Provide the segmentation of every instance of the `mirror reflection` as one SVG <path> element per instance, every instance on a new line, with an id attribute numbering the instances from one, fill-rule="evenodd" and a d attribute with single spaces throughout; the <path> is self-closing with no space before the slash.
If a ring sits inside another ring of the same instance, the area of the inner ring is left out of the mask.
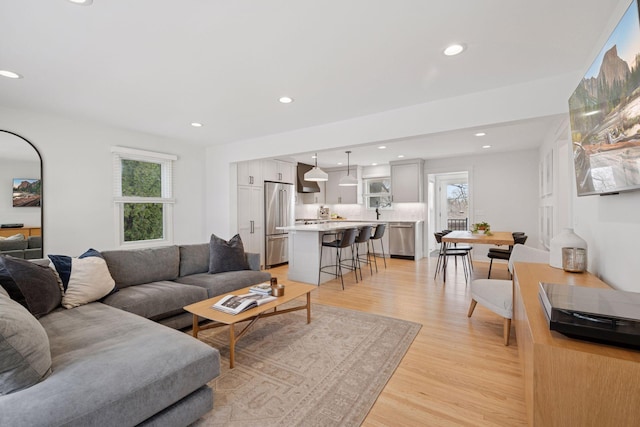
<path id="1" fill-rule="evenodd" d="M 31 143 L 20 136 L 8 131 L 0 130 L 0 255 L 7 255 L 27 259 L 41 258 L 43 253 L 42 246 L 42 166 L 40 155 Z"/>

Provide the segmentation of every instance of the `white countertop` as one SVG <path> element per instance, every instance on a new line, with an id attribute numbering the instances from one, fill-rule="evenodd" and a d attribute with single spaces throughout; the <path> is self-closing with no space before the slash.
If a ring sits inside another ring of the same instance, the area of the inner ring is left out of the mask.
<path id="1" fill-rule="evenodd" d="M 384 221 L 368 221 L 356 222 L 341 220 L 332 221 L 316 224 L 306 224 L 308 225 L 301 224 L 285 227 L 275 227 L 280 230 L 289 231 L 320 232 L 329 232 L 342 230 L 350 228 L 359 227 L 370 225 L 373 226 Z"/>

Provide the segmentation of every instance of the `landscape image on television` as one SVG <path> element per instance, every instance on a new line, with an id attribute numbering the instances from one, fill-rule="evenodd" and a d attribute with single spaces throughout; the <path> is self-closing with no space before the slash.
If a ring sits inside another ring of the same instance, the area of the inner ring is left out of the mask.
<path id="1" fill-rule="evenodd" d="M 640 25 L 637 0 L 630 6 L 596 59 L 572 95 L 569 100 L 571 130 L 578 195 L 617 193 L 616 192 L 640 189 Z"/>
<path id="2" fill-rule="evenodd" d="M 41 179 L 13 179 L 13 207 L 40 207 L 41 191 Z"/>

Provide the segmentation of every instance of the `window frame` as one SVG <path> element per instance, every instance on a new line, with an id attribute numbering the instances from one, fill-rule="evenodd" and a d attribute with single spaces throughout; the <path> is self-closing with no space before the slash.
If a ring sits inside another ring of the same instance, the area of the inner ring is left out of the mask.
<path id="1" fill-rule="evenodd" d="M 369 204 L 371 198 L 376 197 L 388 197 L 390 201 L 388 206 L 379 207 L 380 210 L 393 210 L 393 184 L 390 176 L 372 176 L 370 177 L 363 178 L 363 201 L 367 210 L 374 210 L 377 208 L 375 206 L 371 207 Z M 388 179 L 390 184 L 390 189 L 389 193 L 372 193 L 368 192 L 370 188 L 369 181 L 383 181 Z"/>
<path id="2" fill-rule="evenodd" d="M 116 229 L 116 245 L 121 248 L 130 248 L 160 246 L 173 244 L 173 208 L 175 201 L 173 194 L 173 162 L 179 159 L 176 155 L 116 146 L 111 148 L 112 153 L 114 193 L 113 198 Z M 159 239 L 124 241 L 124 206 L 131 203 L 150 204 L 162 204 L 163 218 L 163 237 Z M 122 160 L 129 160 L 161 164 L 161 197 L 126 196 L 122 196 Z"/>

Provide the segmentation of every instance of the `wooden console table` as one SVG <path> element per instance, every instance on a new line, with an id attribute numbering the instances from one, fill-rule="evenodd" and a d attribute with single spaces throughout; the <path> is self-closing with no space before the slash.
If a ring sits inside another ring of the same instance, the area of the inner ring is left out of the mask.
<path id="1" fill-rule="evenodd" d="M 569 338 L 559 333 L 550 330 L 538 296 L 538 283 L 543 282 L 601 288 L 610 287 L 590 273 L 576 274 L 568 273 L 544 264 L 516 263 L 514 278 L 514 317 L 519 353 L 523 369 L 528 422 L 529 426 L 637 426 L 640 419 L 640 350 L 631 350 Z"/>
<path id="2" fill-rule="evenodd" d="M 9 237 L 18 234 L 23 234 L 25 239 L 31 236 L 41 236 L 41 227 L 21 227 L 19 228 L 0 228 L 0 236 L 5 237 Z"/>

